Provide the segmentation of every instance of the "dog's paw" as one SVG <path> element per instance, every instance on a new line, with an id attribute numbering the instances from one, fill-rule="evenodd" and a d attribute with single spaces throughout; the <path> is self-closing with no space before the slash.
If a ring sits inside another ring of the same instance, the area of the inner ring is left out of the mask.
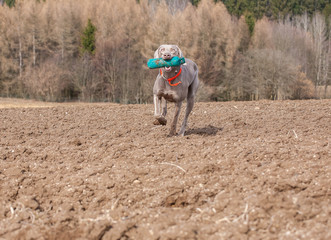
<path id="1" fill-rule="evenodd" d="M 172 137 L 177 135 L 176 132 L 176 130 L 174 129 L 170 129 L 170 131 L 168 135 L 168 137 Z"/>
<path id="2" fill-rule="evenodd" d="M 163 117 L 159 117 L 155 119 L 153 123 L 155 125 L 166 125 L 167 124 L 167 120 Z"/>
<path id="3" fill-rule="evenodd" d="M 166 125 L 167 123 L 167 121 L 165 117 L 159 117 L 158 120 L 161 125 Z"/>
<path id="4" fill-rule="evenodd" d="M 162 116 L 157 118 L 156 118 L 153 123 L 155 125 L 166 125 L 167 124 L 167 120 Z"/>
<path id="5" fill-rule="evenodd" d="M 157 120 L 159 119 L 155 119 L 153 122 L 154 125 L 161 125 L 159 121 Z"/>

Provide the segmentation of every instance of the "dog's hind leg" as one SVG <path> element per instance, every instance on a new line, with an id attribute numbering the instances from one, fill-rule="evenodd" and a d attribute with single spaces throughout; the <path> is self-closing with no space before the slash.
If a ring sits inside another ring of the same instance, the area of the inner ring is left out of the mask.
<path id="1" fill-rule="evenodd" d="M 194 96 L 191 97 L 187 99 L 187 103 L 185 115 L 183 122 L 181 126 L 179 134 L 180 136 L 184 136 L 186 127 L 187 127 L 187 123 L 189 115 L 191 112 L 193 108 L 194 104 Z"/>
<path id="2" fill-rule="evenodd" d="M 185 115 L 179 134 L 179 135 L 184 136 L 187 125 L 188 118 L 193 108 L 195 100 L 195 96 L 198 88 L 199 86 L 199 82 L 196 75 L 195 79 L 191 86 L 190 86 L 188 90 L 187 103 Z"/>
<path id="3" fill-rule="evenodd" d="M 176 128 L 178 120 L 179 115 L 181 110 L 182 102 L 176 102 L 175 105 L 175 113 L 173 121 L 171 124 L 170 132 L 170 136 L 172 136 L 176 134 Z"/>

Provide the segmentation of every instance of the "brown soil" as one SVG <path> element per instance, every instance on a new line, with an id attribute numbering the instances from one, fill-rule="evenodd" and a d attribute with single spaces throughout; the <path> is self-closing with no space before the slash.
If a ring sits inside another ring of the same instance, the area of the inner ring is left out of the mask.
<path id="1" fill-rule="evenodd" d="M 54 104 L 37 108 L 27 107 L 21 102 L 17 108 L 8 107 L 0 109 L 0 239 L 309 239 L 331 239 L 331 156 L 330 152 L 331 132 L 331 100 L 311 101 L 278 101 L 207 103 L 197 103 L 189 120 L 189 125 L 186 137 L 168 137 L 170 117 L 167 126 L 153 126 L 153 105 L 79 104 Z M 173 105 L 169 104 L 169 115 L 173 115 Z"/>

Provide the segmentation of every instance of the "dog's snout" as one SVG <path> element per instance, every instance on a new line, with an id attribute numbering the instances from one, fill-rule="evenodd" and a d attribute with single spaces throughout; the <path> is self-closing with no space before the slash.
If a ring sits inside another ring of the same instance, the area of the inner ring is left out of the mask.
<path id="1" fill-rule="evenodd" d="M 171 53 L 163 53 L 163 57 L 162 55 L 163 59 L 171 59 Z"/>

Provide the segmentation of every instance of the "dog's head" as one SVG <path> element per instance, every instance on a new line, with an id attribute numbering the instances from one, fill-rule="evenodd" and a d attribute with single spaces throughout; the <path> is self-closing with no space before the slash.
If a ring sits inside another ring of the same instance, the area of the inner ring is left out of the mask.
<path id="1" fill-rule="evenodd" d="M 155 51 L 154 56 L 154 58 L 161 58 L 165 60 L 169 60 L 173 58 L 174 56 L 183 57 L 183 54 L 179 47 L 176 45 L 162 45 Z M 170 72 L 172 69 L 172 67 L 165 67 L 164 70 L 168 72 Z"/>

